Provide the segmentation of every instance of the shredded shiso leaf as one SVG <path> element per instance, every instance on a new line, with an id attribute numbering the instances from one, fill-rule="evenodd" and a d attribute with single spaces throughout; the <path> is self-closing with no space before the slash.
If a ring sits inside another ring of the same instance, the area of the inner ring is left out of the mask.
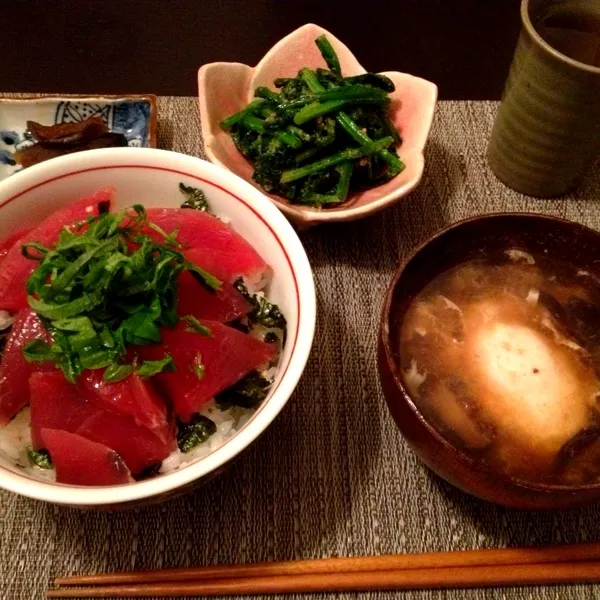
<path id="1" fill-rule="evenodd" d="M 40 263 L 27 282 L 28 301 L 53 338 L 50 344 L 40 337 L 28 343 L 23 350 L 25 358 L 32 362 L 54 362 L 69 381 L 74 382 L 84 369 L 97 369 L 107 367 L 104 377 L 106 381 L 119 381 L 134 371 L 146 376 L 152 376 L 174 365 L 167 354 L 162 360 L 143 363 L 139 366 L 134 363 L 123 364 L 129 346 L 157 343 L 161 340 L 160 327 L 176 325 L 179 319 L 176 311 L 179 274 L 188 270 L 203 286 L 212 291 L 220 289 L 221 281 L 188 261 L 180 251 L 175 233 L 168 234 L 149 221 L 143 205 L 135 205 L 122 211 L 93 216 L 73 229 L 64 227 L 54 247 L 46 247 L 37 243 L 24 244 L 22 248 L 23 255 Z M 147 227 L 160 235 L 163 243 L 157 243 L 148 235 L 141 232 Z"/>

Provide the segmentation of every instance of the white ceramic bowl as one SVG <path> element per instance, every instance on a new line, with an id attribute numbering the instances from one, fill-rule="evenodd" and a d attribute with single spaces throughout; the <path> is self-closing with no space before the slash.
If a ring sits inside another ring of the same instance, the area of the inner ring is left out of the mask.
<path id="1" fill-rule="evenodd" d="M 235 175 L 200 159 L 162 150 L 135 148 L 118 148 L 87 151 L 51 160 L 23 171 L 0 183 L 0 238 L 39 222 L 59 207 L 103 187 L 116 187 L 116 206 L 123 207 L 137 202 L 147 206 L 178 207 L 183 199 L 177 185 L 181 182 L 204 189 L 214 212 L 230 218 L 232 227 L 247 239 L 275 271 L 268 295 L 280 306 L 288 321 L 288 336 L 275 381 L 268 396 L 247 424 L 232 438 L 210 455 L 173 473 L 126 485 L 88 488 L 43 482 L 30 477 L 4 457 L 0 456 L 0 486 L 18 494 L 55 503 L 87 507 L 133 505 L 174 494 L 214 474 L 252 443 L 269 425 L 283 408 L 296 386 L 309 356 L 315 325 L 315 293 L 311 269 L 305 252 L 296 234 L 286 219 L 263 194 Z"/>
<path id="2" fill-rule="evenodd" d="M 254 90 L 259 86 L 273 87 L 275 77 L 294 77 L 303 66 L 326 66 L 314 42 L 319 35 L 325 34 L 338 55 L 343 75 L 348 76 L 358 75 L 366 72 L 347 46 L 332 34 L 315 24 L 306 24 L 276 43 L 254 68 L 240 63 L 215 62 L 201 66 L 198 76 L 201 124 L 206 154 L 211 161 L 230 170 L 260 189 L 252 179 L 253 168 L 235 147 L 229 135 L 220 128 L 220 121 L 245 107 L 253 98 Z M 398 151 L 407 168 L 396 177 L 382 185 L 351 194 L 346 202 L 334 208 L 322 209 L 291 203 L 279 196 L 266 194 L 300 229 L 327 222 L 344 222 L 363 218 L 390 206 L 411 192 L 420 182 L 424 169 L 424 150 L 432 123 L 437 97 L 437 85 L 424 79 L 396 71 L 382 73 L 393 81 L 396 89 L 390 96 L 391 104 L 389 115 L 404 140 Z"/>

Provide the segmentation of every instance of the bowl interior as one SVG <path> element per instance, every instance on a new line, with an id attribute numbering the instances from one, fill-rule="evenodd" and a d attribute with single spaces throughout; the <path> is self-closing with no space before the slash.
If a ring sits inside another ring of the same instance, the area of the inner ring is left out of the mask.
<path id="1" fill-rule="evenodd" d="M 518 248 L 533 254 L 544 255 L 564 261 L 600 277 L 600 269 L 596 258 L 600 249 L 600 234 L 584 226 L 553 217 L 516 213 L 484 216 L 466 220 L 440 232 L 420 246 L 401 266 L 390 287 L 384 308 L 382 327 L 382 336 L 387 362 L 399 391 L 398 396 L 387 401 L 406 402 L 439 443 L 452 448 L 465 464 L 477 464 L 477 469 L 493 473 L 499 477 L 517 481 L 470 457 L 438 431 L 434 425 L 421 413 L 413 401 L 404 382 L 397 345 L 393 337 L 401 326 L 409 306 L 422 289 L 438 275 L 461 263 L 512 248 Z M 566 487 L 539 484 L 523 481 L 518 482 L 528 487 L 543 489 Z"/>
<path id="2" fill-rule="evenodd" d="M 324 216 L 329 214 L 334 215 L 361 208 L 409 191 L 413 183 L 417 184 L 423 170 L 424 163 L 422 154 L 429 129 L 433 108 L 431 101 L 431 88 L 421 84 L 423 80 L 399 73 L 385 73 L 395 82 L 397 89 L 391 94 L 392 102 L 388 114 L 403 138 L 403 142 L 397 149 L 406 166 L 402 173 L 386 183 L 373 188 L 353 192 L 344 204 L 324 210 L 289 203 L 285 198 L 272 194 L 266 194 L 279 206 L 306 213 Z M 218 124 L 221 120 L 245 107 L 248 100 L 230 92 L 228 87 L 220 95 L 215 85 L 208 97 L 207 107 L 212 134 L 207 141 L 207 151 L 213 160 L 249 182 L 260 190 L 263 188 L 252 180 L 253 166 L 237 149 L 228 133 L 222 130 Z M 217 80 L 219 75 L 211 74 L 210 80 Z M 280 76 L 291 76 L 293 73 L 280 73 Z M 226 94 L 229 100 L 223 99 Z M 223 108 L 229 105 L 230 109 Z"/>
<path id="3" fill-rule="evenodd" d="M 183 197 L 177 188 L 180 182 L 203 189 L 214 212 L 229 219 L 233 228 L 250 242 L 273 269 L 274 275 L 268 290 L 269 296 L 280 306 L 288 321 L 288 336 L 274 384 L 268 396 L 249 422 L 228 442 L 205 458 L 176 472 L 145 481 L 122 486 L 88 489 L 34 481 L 0 454 L 0 483 L 10 489 L 45 499 L 64 500 L 55 489 L 75 490 L 76 501 L 71 497 L 70 502 L 99 503 L 112 500 L 115 495 L 124 499 L 148 496 L 203 476 L 229 460 L 255 438 L 268 424 L 285 404 L 303 368 L 310 346 L 314 324 L 314 292 L 309 264 L 298 238 L 282 215 L 253 188 L 229 173 L 204 161 L 170 152 L 147 149 L 111 149 L 86 152 L 53 160 L 25 171 L 0 184 L 0 239 L 38 223 L 58 208 L 103 187 L 114 187 L 116 194 L 116 208 L 123 207 L 136 203 L 159 207 L 180 207 Z M 18 479 L 8 477 L 8 471 Z"/>

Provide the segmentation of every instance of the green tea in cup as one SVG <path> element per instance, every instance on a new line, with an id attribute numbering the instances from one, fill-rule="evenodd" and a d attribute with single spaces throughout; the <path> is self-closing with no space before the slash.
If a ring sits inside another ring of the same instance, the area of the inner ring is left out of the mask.
<path id="1" fill-rule="evenodd" d="M 531 196 L 548 197 L 561 195 L 577 184 L 600 151 L 600 0 L 523 0 L 521 8 L 522 30 L 488 148 L 488 158 L 490 166 L 499 179 L 511 188 Z"/>
<path id="2" fill-rule="evenodd" d="M 576 2 L 564 2 L 550 7 L 545 15 L 533 24 L 540 36 L 554 49 L 572 59 L 591 66 L 600 67 L 600 3 L 593 0 L 580 0 Z"/>

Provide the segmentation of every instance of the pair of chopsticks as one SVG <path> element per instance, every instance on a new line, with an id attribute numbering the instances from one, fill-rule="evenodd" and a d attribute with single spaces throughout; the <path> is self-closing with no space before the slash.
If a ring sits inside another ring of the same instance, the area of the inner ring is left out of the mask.
<path id="1" fill-rule="evenodd" d="M 591 582 L 600 582 L 600 543 L 585 543 L 576 545 L 423 553 L 419 554 L 391 555 L 242 564 L 64 577 L 55 579 L 56 586 L 89 586 L 54 589 L 47 592 L 48 598 L 117 598 L 183 596 L 217 596 L 271 594 L 450 588 L 496 587 L 520 585 L 540 585 Z"/>

